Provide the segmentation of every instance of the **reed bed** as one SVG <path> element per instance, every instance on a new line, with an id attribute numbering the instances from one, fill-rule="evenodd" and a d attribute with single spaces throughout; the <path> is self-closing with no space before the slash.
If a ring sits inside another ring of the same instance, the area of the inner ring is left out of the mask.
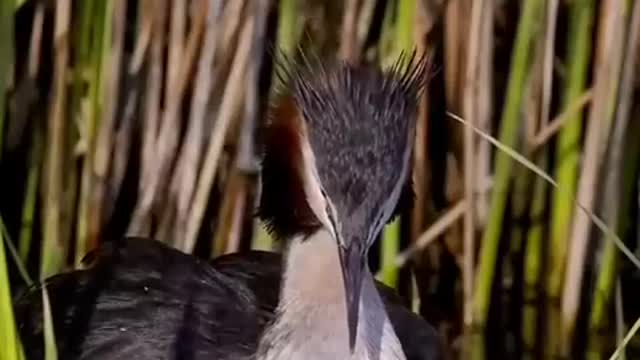
<path id="1" fill-rule="evenodd" d="M 258 195 L 260 128 L 279 86 L 273 59 L 281 54 L 297 57 L 305 52 L 355 63 L 389 66 L 403 50 L 431 54 L 436 65 L 427 91 L 421 99 L 413 169 L 415 199 L 398 220 L 387 226 L 369 259 L 379 278 L 402 293 L 415 310 L 436 326 L 453 358 L 598 359 L 640 357 L 638 277 L 640 227 L 640 0 L 547 0 L 503 1 L 481 0 L 241 0 L 0 1 L 0 221 L 0 360 L 23 359 L 12 311 L 12 297 L 33 281 L 83 266 L 83 255 L 103 242 L 125 235 L 148 236 L 204 258 L 251 248 L 280 250 L 253 216 Z M 46 331 L 47 359 L 55 359 L 55 333 Z"/>

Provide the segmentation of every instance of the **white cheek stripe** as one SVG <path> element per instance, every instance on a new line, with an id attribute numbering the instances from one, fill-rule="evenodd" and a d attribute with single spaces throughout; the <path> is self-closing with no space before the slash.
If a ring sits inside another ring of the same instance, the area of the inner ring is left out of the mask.
<path id="1" fill-rule="evenodd" d="M 303 180 L 305 193 L 308 204 L 321 223 L 328 229 L 333 237 L 336 238 L 336 233 L 337 229 L 334 229 L 329 220 L 329 216 L 326 211 L 327 206 L 327 201 L 322 194 L 320 187 L 320 182 L 315 165 L 315 158 L 307 141 L 305 140 L 300 142 L 302 143 L 303 163 Z"/>
<path id="2" fill-rule="evenodd" d="M 411 165 L 410 163 L 410 156 L 413 150 L 413 146 L 408 146 L 403 155 L 403 167 L 401 170 L 400 177 L 397 183 L 381 209 L 383 212 L 383 219 L 377 224 L 377 228 L 372 232 L 370 232 L 368 241 L 369 245 L 386 224 L 393 212 L 401 194 L 409 172 L 408 170 Z M 409 133 L 408 141 L 412 143 L 415 136 L 415 129 Z"/>

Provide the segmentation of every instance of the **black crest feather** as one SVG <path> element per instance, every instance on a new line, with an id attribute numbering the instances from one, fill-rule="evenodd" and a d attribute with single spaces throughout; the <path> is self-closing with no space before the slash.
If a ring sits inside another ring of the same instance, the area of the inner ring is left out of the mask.
<path id="1" fill-rule="evenodd" d="M 321 59 L 314 54 L 310 58 L 302 51 L 297 62 L 281 53 L 276 54 L 276 74 L 285 88 L 280 90 L 280 100 L 273 109 L 264 134 L 262 189 L 259 214 L 271 232 L 278 237 L 287 237 L 320 226 L 305 201 L 301 179 L 295 179 L 300 154 L 300 144 L 296 141 L 308 141 L 313 151 L 322 185 L 342 216 L 350 216 L 358 211 L 362 212 L 362 223 L 367 225 L 376 220 L 380 208 L 400 180 L 401 170 L 405 167 L 405 153 L 412 153 L 419 98 L 429 79 L 431 59 L 427 54 L 418 57 L 414 51 L 408 55 L 403 52 L 393 66 L 385 70 L 372 66 L 360 66 L 333 59 Z M 410 169 L 397 206 L 410 204 L 413 197 L 411 186 L 411 174 Z M 306 129 L 307 139 L 300 139 L 302 128 Z M 400 209 L 396 207 L 395 215 Z"/>

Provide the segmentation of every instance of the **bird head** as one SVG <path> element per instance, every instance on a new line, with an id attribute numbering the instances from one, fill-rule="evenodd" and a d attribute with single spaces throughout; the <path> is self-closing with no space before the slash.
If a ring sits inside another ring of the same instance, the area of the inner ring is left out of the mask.
<path id="1" fill-rule="evenodd" d="M 286 61 L 279 65 L 280 74 L 288 92 L 283 95 L 272 112 L 264 132 L 264 153 L 261 176 L 262 192 L 259 211 L 263 220 L 276 237 L 285 238 L 301 234 L 310 234 L 319 229 L 326 229 L 336 241 L 344 285 L 350 348 L 353 352 L 357 332 L 360 296 L 368 250 L 397 209 L 398 199 L 409 189 L 412 152 L 420 93 L 426 84 L 429 61 L 427 57 L 416 58 L 415 54 L 409 57 L 401 56 L 394 66 L 384 71 L 375 67 L 358 66 L 339 61 L 304 61 L 297 63 Z"/>

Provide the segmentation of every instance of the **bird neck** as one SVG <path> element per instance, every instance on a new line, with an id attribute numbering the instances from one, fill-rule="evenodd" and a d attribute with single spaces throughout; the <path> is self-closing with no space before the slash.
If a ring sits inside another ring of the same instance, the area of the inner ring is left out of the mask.
<path id="1" fill-rule="evenodd" d="M 388 319 L 385 307 L 379 295 L 370 271 L 366 267 L 362 287 L 358 331 L 354 355 L 350 353 L 348 343 L 348 330 L 344 288 L 336 242 L 326 230 L 320 230 L 304 240 L 300 237 L 292 239 L 287 253 L 280 297 L 275 321 L 266 329 L 261 340 L 257 360 L 284 359 L 405 359 L 399 342 Z"/>

